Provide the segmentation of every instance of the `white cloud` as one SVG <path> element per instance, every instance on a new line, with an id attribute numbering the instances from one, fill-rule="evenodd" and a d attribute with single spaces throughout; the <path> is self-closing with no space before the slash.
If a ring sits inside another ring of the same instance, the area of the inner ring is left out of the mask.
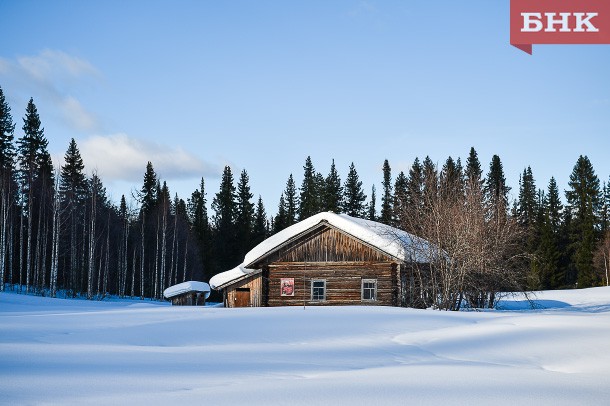
<path id="1" fill-rule="evenodd" d="M 87 111 L 77 99 L 71 96 L 67 96 L 62 101 L 60 107 L 64 120 L 68 122 L 70 126 L 79 130 L 90 130 L 95 129 L 97 125 L 97 121 L 94 115 Z"/>
<path id="2" fill-rule="evenodd" d="M 0 58 L 0 74 L 5 74 L 9 72 L 10 65 L 9 61 L 3 58 Z"/>
<path id="3" fill-rule="evenodd" d="M 97 69 L 89 62 L 61 51 L 47 49 L 34 56 L 21 56 L 13 60 L 0 58 L 0 75 L 17 85 L 15 87 L 28 97 L 33 96 L 37 100 L 47 101 L 47 105 L 56 110 L 56 114 L 61 118 L 68 127 L 78 131 L 94 131 L 99 130 L 99 123 L 95 115 L 87 110 L 73 94 L 78 92 L 83 80 L 94 78 L 98 80 L 101 76 Z"/>
<path id="4" fill-rule="evenodd" d="M 18 66 L 34 79 L 41 81 L 47 81 L 61 77 L 68 78 L 70 77 L 75 78 L 83 76 L 96 76 L 100 73 L 87 61 L 82 59 L 57 50 L 51 50 L 47 49 L 35 56 L 22 56 L 17 59 Z"/>
<path id="5" fill-rule="evenodd" d="M 203 177 L 218 177 L 221 170 L 218 166 L 207 163 L 180 147 L 173 147 L 130 137 L 125 134 L 116 134 L 105 136 L 93 136 L 78 144 L 82 157 L 89 170 L 93 169 L 97 170 L 101 178 L 105 181 L 121 181 L 136 182 L 142 179 L 148 161 L 151 161 L 156 172 L 162 179 L 181 179 Z"/>
<path id="6" fill-rule="evenodd" d="M 368 15 L 377 13 L 377 8 L 374 4 L 369 1 L 361 0 L 354 7 L 347 12 L 348 16 L 352 17 L 356 17 L 364 15 Z"/>

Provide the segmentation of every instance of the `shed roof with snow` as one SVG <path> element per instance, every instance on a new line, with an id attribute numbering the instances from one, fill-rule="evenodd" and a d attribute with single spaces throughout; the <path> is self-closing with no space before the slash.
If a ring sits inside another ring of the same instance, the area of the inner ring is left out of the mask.
<path id="1" fill-rule="evenodd" d="M 204 282 L 196 281 L 186 281 L 169 287 L 165 289 L 163 293 L 165 298 L 170 299 L 177 296 L 190 292 L 195 293 L 203 293 L 206 300 L 210 295 L 211 290 L 209 284 Z"/>

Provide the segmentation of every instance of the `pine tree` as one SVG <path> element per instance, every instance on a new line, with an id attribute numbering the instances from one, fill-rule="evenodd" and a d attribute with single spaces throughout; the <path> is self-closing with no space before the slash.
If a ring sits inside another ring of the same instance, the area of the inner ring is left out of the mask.
<path id="1" fill-rule="evenodd" d="M 393 218 L 392 196 L 391 169 L 388 160 L 386 159 L 383 165 L 383 180 L 382 184 L 383 188 L 383 194 L 381 200 L 381 205 L 380 222 L 386 224 L 391 225 Z"/>
<path id="2" fill-rule="evenodd" d="M 570 189 L 566 191 L 566 197 L 572 217 L 571 243 L 574 248 L 573 262 L 577 273 L 577 283 L 579 288 L 594 286 L 597 282 L 593 266 L 593 253 L 598 239 L 596 228 L 601 201 L 600 183 L 588 158 L 581 155 L 577 161 L 570 178 L 569 185 Z"/>
<path id="3" fill-rule="evenodd" d="M 238 247 L 238 257 L 242 259 L 245 255 L 253 246 L 252 242 L 253 238 L 254 214 L 254 205 L 251 201 L 254 195 L 250 192 L 249 177 L 245 169 L 241 173 L 237 188 L 237 200 L 235 226 L 236 235 Z"/>
<path id="4" fill-rule="evenodd" d="M 352 162 L 343 188 L 344 192 L 343 203 L 344 212 L 350 216 L 363 218 L 365 215 L 365 204 L 366 196 L 362 189 L 362 183 L 359 178 L 353 162 Z"/>
<path id="5" fill-rule="evenodd" d="M 341 206 L 341 202 L 343 194 L 343 190 L 341 184 L 341 180 L 335 166 L 334 158 L 333 158 L 329 173 L 324 181 L 323 198 L 321 210 L 324 211 L 330 211 L 336 213 L 341 213 L 342 209 Z"/>
<path id="6" fill-rule="evenodd" d="M 372 185 L 371 192 L 371 197 L 370 201 L 368 205 L 368 212 L 367 219 L 371 221 L 377 221 L 376 208 L 376 192 L 375 185 Z"/>
<path id="7" fill-rule="evenodd" d="M 236 200 L 237 197 L 232 173 L 230 166 L 225 166 L 221 179 L 220 190 L 215 196 L 212 202 L 212 208 L 215 213 L 213 219 L 214 226 L 213 239 L 214 243 L 215 273 L 231 269 L 240 263 L 241 259 L 237 251 L 237 245 L 235 229 L 235 221 L 237 209 Z"/>
<path id="8" fill-rule="evenodd" d="M 320 180 L 315 170 L 310 157 L 308 155 L 304 167 L 304 176 L 301 187 L 300 192 L 299 220 L 303 220 L 320 212 Z"/>

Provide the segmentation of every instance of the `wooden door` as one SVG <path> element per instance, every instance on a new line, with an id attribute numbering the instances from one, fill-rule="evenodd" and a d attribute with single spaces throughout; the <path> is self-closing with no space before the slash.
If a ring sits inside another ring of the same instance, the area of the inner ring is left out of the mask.
<path id="1" fill-rule="evenodd" d="M 248 288 L 237 288 L 235 292 L 234 308 L 235 307 L 249 307 L 250 305 L 250 289 Z"/>

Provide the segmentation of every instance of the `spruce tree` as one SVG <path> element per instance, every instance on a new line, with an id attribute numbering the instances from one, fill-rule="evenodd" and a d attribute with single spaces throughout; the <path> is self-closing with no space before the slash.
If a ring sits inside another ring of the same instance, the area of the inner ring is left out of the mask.
<path id="1" fill-rule="evenodd" d="M 501 219 L 506 216 L 508 208 L 508 194 L 511 188 L 507 186 L 501 161 L 498 155 L 494 155 L 490 164 L 490 168 L 486 179 L 484 191 L 488 206 L 494 216 L 500 216 Z"/>
<path id="2" fill-rule="evenodd" d="M 85 227 L 85 209 L 87 201 L 88 191 L 87 179 L 84 170 L 84 164 L 75 140 L 72 138 L 64 157 L 65 162 L 60 171 L 60 177 L 59 190 L 61 205 L 62 220 L 66 225 L 68 233 L 64 237 L 62 243 L 64 247 L 60 253 L 60 261 L 68 267 L 67 281 L 68 285 L 64 288 L 73 289 L 77 288 L 77 280 L 83 276 L 78 273 L 82 272 L 81 259 L 84 254 L 80 237 Z"/>
<path id="3" fill-rule="evenodd" d="M 47 150 L 48 142 L 44 136 L 44 128 L 41 128 L 41 122 L 35 104 L 31 98 L 26 109 L 26 115 L 23 120 L 24 124 L 22 128 L 25 135 L 18 140 L 18 147 L 20 170 L 20 180 L 22 184 L 22 191 L 26 205 L 28 205 L 33 193 L 33 187 L 38 175 L 43 152 Z"/>
<path id="4" fill-rule="evenodd" d="M 60 184 L 59 191 L 65 208 L 69 210 L 71 206 L 80 204 L 86 199 L 87 185 L 86 176 L 84 172 L 84 164 L 75 140 L 72 138 L 64 157 L 65 164 L 61 167 L 60 176 Z"/>
<path id="5" fill-rule="evenodd" d="M 604 182 L 602 188 L 602 201 L 600 211 L 600 233 L 603 237 L 610 228 L 610 180 L 608 183 Z"/>
<path id="6" fill-rule="evenodd" d="M 403 228 L 406 220 L 408 201 L 408 187 L 407 185 L 408 181 L 406 176 L 402 170 L 396 178 L 394 185 L 393 208 L 394 219 L 392 225 Z"/>
<path id="7" fill-rule="evenodd" d="M 363 218 L 365 215 L 365 204 L 366 196 L 362 189 L 362 183 L 360 180 L 354 165 L 352 161 L 343 189 L 344 191 L 343 204 L 344 212 L 350 216 Z"/>
<path id="8" fill-rule="evenodd" d="M 572 218 L 571 240 L 574 251 L 573 261 L 576 273 L 576 281 L 579 288 L 594 286 L 597 282 L 593 266 L 593 254 L 598 238 L 596 228 L 601 201 L 600 183 L 588 158 L 581 155 L 577 161 L 570 176 L 569 185 L 570 189 L 566 191 L 566 198 Z"/>
<path id="9" fill-rule="evenodd" d="M 299 207 L 297 192 L 295 182 L 291 173 L 286 184 L 286 188 L 283 195 L 284 205 L 283 209 L 284 215 L 282 219 L 282 229 L 296 223 Z"/>
<path id="10" fill-rule="evenodd" d="M 221 179 L 220 190 L 215 196 L 212 202 L 212 208 L 215 212 L 213 219 L 214 226 L 213 239 L 214 243 L 215 273 L 225 271 L 234 267 L 240 263 L 241 259 L 237 250 L 235 227 L 235 221 L 237 210 L 236 199 L 237 197 L 232 173 L 230 166 L 225 166 Z"/>
<path id="11" fill-rule="evenodd" d="M 540 265 L 540 284 L 539 289 L 549 289 L 558 288 L 564 285 L 565 277 L 565 272 L 562 271 L 561 258 L 561 245 L 560 234 L 562 205 L 560 200 L 558 187 L 553 176 L 549 182 L 542 206 L 540 210 L 543 214 L 543 218 L 539 227 L 540 231 L 540 238 L 536 256 Z"/>
<path id="12" fill-rule="evenodd" d="M 517 204 L 517 219 L 520 224 L 528 228 L 535 223 L 536 215 L 538 211 L 536 195 L 536 189 L 535 182 L 531 168 L 528 166 L 523 172 L 520 178 L 519 185 L 519 194 Z"/>
<path id="13" fill-rule="evenodd" d="M 341 207 L 341 203 L 343 192 L 339 175 L 336 169 L 334 159 L 333 159 L 329 173 L 324 181 L 323 196 L 323 200 L 321 210 L 324 211 L 330 211 L 336 213 L 340 213 L 342 209 Z"/>
<path id="14" fill-rule="evenodd" d="M 202 178 L 200 184 L 200 188 L 195 190 L 188 201 L 188 212 L 190 220 L 200 254 L 203 268 L 203 275 L 206 279 L 212 276 L 211 273 L 212 262 L 211 257 L 211 232 L 207 208 L 207 203 L 204 178 Z"/>
<path id="15" fill-rule="evenodd" d="M 418 158 L 415 159 L 410 169 L 407 181 L 407 189 L 406 187 L 407 198 L 405 220 L 407 220 L 407 224 L 403 225 L 406 231 L 418 234 L 419 230 L 415 229 L 415 226 L 411 220 L 418 218 L 420 211 L 423 206 L 423 169 Z"/>
<path id="16" fill-rule="evenodd" d="M 383 170 L 383 180 L 382 184 L 383 188 L 383 194 L 381 200 L 381 211 L 379 221 L 382 223 L 390 225 L 393 220 L 393 210 L 392 203 L 393 195 L 392 191 L 391 174 L 391 168 L 387 159 L 384 162 L 382 172 Z"/>
<path id="17" fill-rule="evenodd" d="M 468 158 L 466 163 L 466 167 L 464 173 L 466 184 L 467 187 L 471 188 L 476 187 L 481 188 L 483 184 L 482 175 L 483 171 L 482 171 L 480 162 L 478 158 L 478 155 L 474 147 L 471 147 Z"/>
<path id="18" fill-rule="evenodd" d="M 9 172 L 12 173 L 15 167 L 15 159 L 16 155 L 15 148 L 13 143 L 14 139 L 14 131 L 15 125 L 11 113 L 10 107 L 6 101 L 2 88 L 0 86 L 0 169 L 3 175 Z"/>
<path id="19" fill-rule="evenodd" d="M 45 231 L 50 229 L 48 222 L 51 218 L 50 210 L 53 197 L 53 189 L 52 166 L 47 148 L 48 142 L 44 135 L 37 109 L 31 98 L 27 106 L 22 128 L 24 135 L 18 140 L 19 180 L 21 184 L 21 200 L 24 206 L 24 211 L 27 221 L 25 233 L 27 237 L 25 257 L 25 276 L 26 292 L 29 292 L 31 286 L 37 284 L 40 276 L 46 273 L 46 265 L 45 260 L 46 250 L 43 250 L 41 245 L 45 237 Z"/>
<path id="20" fill-rule="evenodd" d="M 524 247 L 526 252 L 533 258 L 537 258 L 545 215 L 544 210 L 543 203 L 546 199 L 543 195 L 542 191 L 537 192 L 531 167 L 528 166 L 523 172 L 519 181 L 519 195 L 513 210 L 517 221 L 522 228 L 525 234 Z M 542 279 L 548 278 L 543 274 L 543 263 L 539 260 L 535 259 L 531 261 L 528 279 L 528 285 L 530 289 L 536 290 L 541 288 Z"/>
<path id="21" fill-rule="evenodd" d="M 278 212 L 274 219 L 273 224 L 273 232 L 276 233 L 284 229 L 289 226 L 288 223 L 288 217 L 286 211 L 286 202 L 284 198 L 284 193 L 282 193 L 279 201 L 278 208 Z"/>
<path id="22" fill-rule="evenodd" d="M 8 268 L 10 265 L 8 259 L 13 248 L 13 244 L 10 240 L 10 234 L 12 219 L 12 215 L 17 205 L 16 192 L 17 194 L 17 186 L 15 176 L 15 164 L 16 154 L 13 142 L 15 125 L 12 118 L 9 105 L 6 101 L 1 86 L 0 88 L 0 291 L 4 290 L 6 278 L 8 274 L 8 282 L 12 283 L 12 272 Z"/>
<path id="23" fill-rule="evenodd" d="M 237 200 L 235 226 L 239 257 L 242 258 L 253 246 L 252 242 L 253 238 L 254 214 L 254 205 L 251 201 L 253 195 L 250 190 L 249 181 L 249 177 L 245 169 L 241 172 L 237 187 Z"/>
<path id="24" fill-rule="evenodd" d="M 267 216 L 261 196 L 259 195 L 256 207 L 254 218 L 254 225 L 253 230 L 252 245 L 255 246 L 257 245 L 267 238 L 268 233 L 267 224 Z"/>
<path id="25" fill-rule="evenodd" d="M 422 192 L 423 202 L 423 209 L 428 210 L 434 203 L 438 197 L 439 185 L 439 181 L 438 172 L 436 166 L 428 155 L 423 161 L 422 168 L 423 188 Z"/>
<path id="26" fill-rule="evenodd" d="M 141 206 L 140 211 L 140 218 L 150 216 L 157 203 L 158 193 L 160 188 L 156 173 L 151 162 L 148 160 L 143 180 L 143 185 L 138 195 Z"/>
<path id="27" fill-rule="evenodd" d="M 299 220 L 305 219 L 316 214 L 320 211 L 320 179 L 314 168 L 311 158 L 308 155 L 304 167 L 304 176 L 300 190 Z"/>
<path id="28" fill-rule="evenodd" d="M 371 197 L 370 201 L 368 205 L 367 213 L 367 219 L 371 221 L 377 221 L 376 208 L 376 192 L 375 185 L 372 185 L 371 192 Z"/>
<path id="29" fill-rule="evenodd" d="M 440 193 L 443 198 L 448 198 L 455 199 L 458 197 L 463 195 L 463 177 L 460 159 L 456 163 L 450 155 L 444 165 L 441 171 L 440 178 Z"/>

